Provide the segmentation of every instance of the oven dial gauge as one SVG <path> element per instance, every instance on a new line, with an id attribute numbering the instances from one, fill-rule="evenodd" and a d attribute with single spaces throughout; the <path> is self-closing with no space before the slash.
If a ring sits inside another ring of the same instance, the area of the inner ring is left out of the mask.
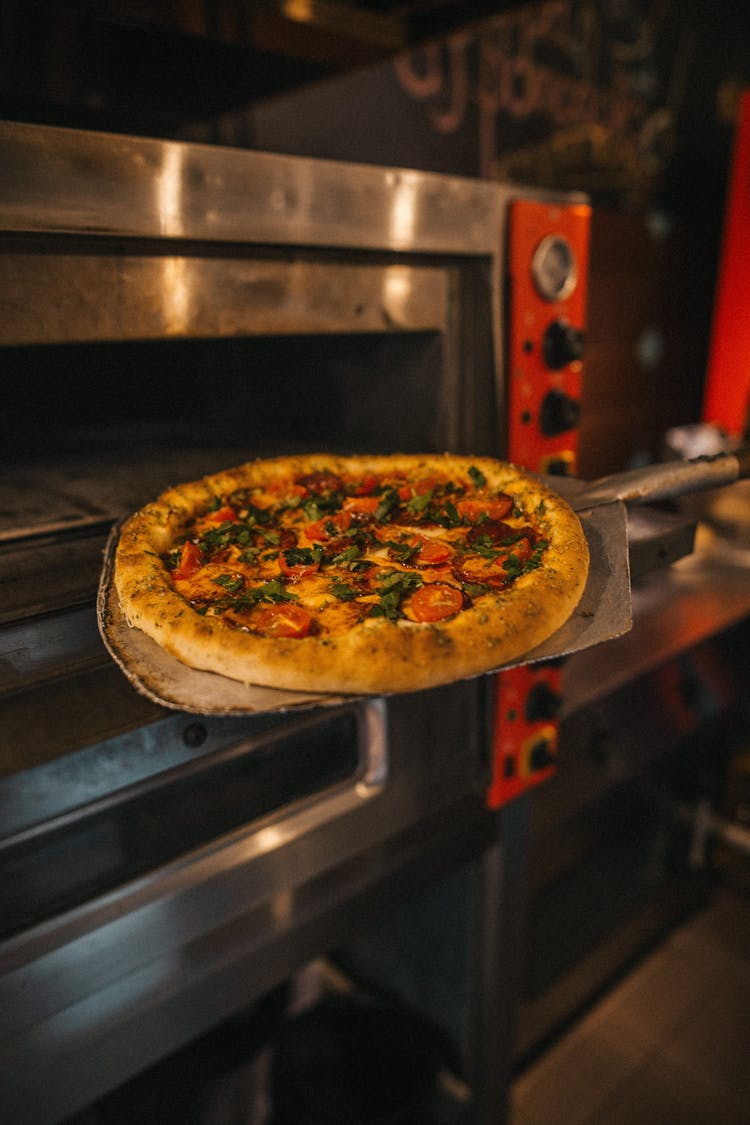
<path id="1" fill-rule="evenodd" d="M 563 300 L 570 296 L 577 284 L 577 266 L 575 256 L 569 242 L 560 235 L 551 234 L 543 238 L 534 251 L 531 263 L 531 273 L 538 292 L 543 299 L 551 302 Z"/>

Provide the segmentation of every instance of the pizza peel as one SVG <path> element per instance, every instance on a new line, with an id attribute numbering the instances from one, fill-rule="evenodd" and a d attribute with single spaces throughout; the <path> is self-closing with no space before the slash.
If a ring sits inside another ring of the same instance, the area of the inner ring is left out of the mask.
<path id="1" fill-rule="evenodd" d="M 590 564 L 588 578 L 581 600 L 568 621 L 543 643 L 510 664 L 487 670 L 486 675 L 513 666 L 561 658 L 629 632 L 632 622 L 629 519 L 627 505 L 647 504 L 719 487 L 750 477 L 750 449 L 706 458 L 669 462 L 606 477 L 592 483 L 558 477 L 541 477 L 545 484 L 569 503 L 578 515 L 589 546 Z M 107 543 L 97 602 L 98 625 L 107 650 L 137 691 L 166 708 L 202 714 L 251 715 L 339 704 L 351 700 L 350 696 L 284 690 L 240 683 L 217 674 L 189 668 L 165 651 L 137 628 L 130 628 L 122 613 L 112 580 L 113 560 L 120 527 L 114 527 Z"/>

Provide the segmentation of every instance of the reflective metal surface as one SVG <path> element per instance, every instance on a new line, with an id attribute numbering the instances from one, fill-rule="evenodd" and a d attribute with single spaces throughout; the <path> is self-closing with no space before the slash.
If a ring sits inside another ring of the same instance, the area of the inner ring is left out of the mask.
<path id="1" fill-rule="evenodd" d="M 0 1037 L 4 1062 L 0 1099 L 3 1120 L 22 1123 L 58 1121 L 223 1018 L 241 1010 L 297 968 L 418 887 L 482 853 L 494 835 L 492 818 L 484 807 L 480 744 L 484 735 L 471 720 L 482 703 L 462 690 L 431 693 L 429 710 L 418 706 L 417 697 L 405 697 L 396 704 L 368 704 L 362 729 L 364 767 L 354 780 L 233 831 L 0 943 Z M 91 856 L 101 863 L 124 843 L 113 834 L 100 834 Z M 98 1065 L 90 1066 L 93 1043 Z"/>
<path id="2" fill-rule="evenodd" d="M 435 252 L 484 254 L 501 236 L 504 206 L 497 185 L 469 179 L 363 165 L 350 165 L 225 148 L 2 122 L 0 128 L 4 172 L 0 184 L 0 230 L 220 242 L 242 242 Z"/>
<path id="3" fill-rule="evenodd" d="M 447 321 L 448 297 L 445 271 L 402 265 L 372 265 L 324 262 L 260 260 L 232 257 L 103 255 L 7 252 L 0 257 L 0 339 L 6 345 L 106 340 L 145 340 L 177 337 L 250 336 L 282 334 L 304 335 L 341 332 L 424 331 L 440 329 Z M 23 301 L 14 295 L 23 292 Z"/>

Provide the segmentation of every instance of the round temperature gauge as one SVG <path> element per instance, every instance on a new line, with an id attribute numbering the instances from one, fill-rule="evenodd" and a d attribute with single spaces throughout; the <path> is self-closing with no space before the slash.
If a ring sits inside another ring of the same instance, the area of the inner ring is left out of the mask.
<path id="1" fill-rule="evenodd" d="M 571 246 L 565 238 L 559 235 L 548 235 L 539 244 L 534 252 L 531 264 L 532 277 L 540 296 L 547 301 L 558 301 L 567 298 L 574 291 L 577 281 L 577 265 Z"/>

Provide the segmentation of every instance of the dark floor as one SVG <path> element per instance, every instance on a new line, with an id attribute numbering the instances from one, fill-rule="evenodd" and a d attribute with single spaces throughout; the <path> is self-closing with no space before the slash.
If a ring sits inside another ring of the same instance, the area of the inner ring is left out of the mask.
<path id="1" fill-rule="evenodd" d="M 704 910 L 673 932 L 518 1080 L 514 1088 L 511 1125 L 750 1125 L 750 891 L 746 880 L 725 881 Z"/>

